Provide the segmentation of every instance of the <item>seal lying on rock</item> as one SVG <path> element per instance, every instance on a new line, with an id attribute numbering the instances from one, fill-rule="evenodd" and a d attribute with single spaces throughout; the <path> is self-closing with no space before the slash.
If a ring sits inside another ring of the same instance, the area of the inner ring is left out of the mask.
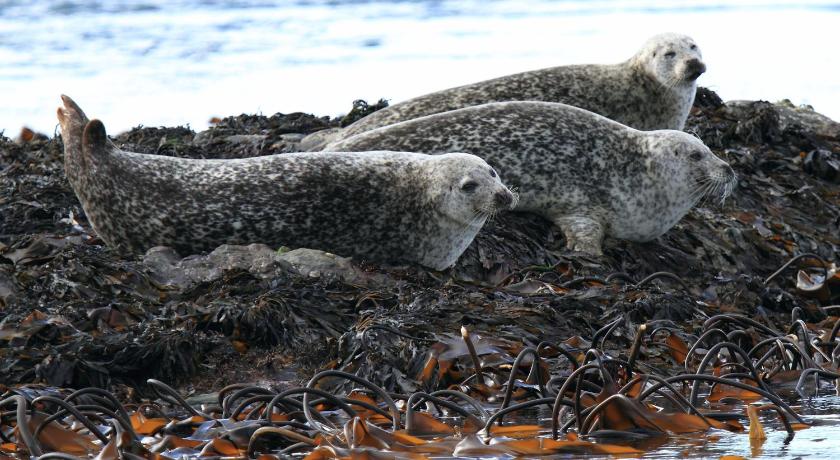
<path id="1" fill-rule="evenodd" d="M 703 197 L 720 193 L 725 197 L 735 185 L 735 174 L 729 165 L 716 157 L 698 138 L 676 130 L 639 131 L 585 110 L 558 103 L 534 102 L 500 102 L 471 107 L 424 117 L 376 129 L 329 145 L 332 151 L 363 151 L 377 149 L 411 150 L 432 153 L 463 151 L 480 156 L 499 170 L 505 183 L 520 192 L 520 200 L 516 210 L 534 212 L 554 222 L 565 233 L 568 248 L 600 255 L 603 236 L 642 242 L 651 240 L 665 233 Z"/>
<path id="2" fill-rule="evenodd" d="M 677 34 L 661 34 L 653 37 L 629 60 L 615 65 L 582 65 L 562 66 L 520 73 L 449 89 L 422 96 L 387 107 L 361 119 L 345 128 L 314 133 L 302 141 L 301 149 L 311 151 L 318 150 L 331 141 L 336 141 L 383 126 L 424 116 L 486 103 L 504 101 L 540 101 L 565 103 L 591 111 L 640 130 L 673 129 L 682 130 L 695 97 L 697 79 L 706 69 L 699 49 L 690 37 Z"/>
<path id="3" fill-rule="evenodd" d="M 107 138 L 103 124 L 97 120 L 90 121 L 70 97 L 62 96 L 64 106 L 57 109 L 64 144 L 66 173 L 96 233 L 110 246 L 122 251 L 141 252 L 157 245 L 171 246 L 184 255 L 216 248 L 222 244 L 244 244 L 258 242 L 279 246 L 306 247 L 382 261 L 412 261 L 438 270 L 453 265 L 491 214 L 513 206 L 514 197 L 487 163 L 473 155 L 458 153 L 436 156 L 405 152 L 331 153 L 298 153 L 229 160 L 184 159 L 119 151 Z"/>

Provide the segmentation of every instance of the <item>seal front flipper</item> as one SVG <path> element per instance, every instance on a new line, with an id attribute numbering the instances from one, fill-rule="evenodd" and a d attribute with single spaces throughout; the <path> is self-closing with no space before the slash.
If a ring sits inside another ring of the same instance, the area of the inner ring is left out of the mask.
<path id="1" fill-rule="evenodd" d="M 603 254 L 602 249 L 602 243 L 604 236 L 604 230 L 602 224 L 595 220 L 588 217 L 576 216 L 566 216 L 554 219 L 554 223 L 560 228 L 566 239 L 566 245 L 567 249 L 599 256 Z"/>

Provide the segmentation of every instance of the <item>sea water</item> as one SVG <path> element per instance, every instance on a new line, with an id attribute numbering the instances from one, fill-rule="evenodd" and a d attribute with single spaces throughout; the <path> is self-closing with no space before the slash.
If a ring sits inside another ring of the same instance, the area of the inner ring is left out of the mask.
<path id="1" fill-rule="evenodd" d="M 313 0 L 289 1 L 267 0 L 0 0 L 0 129 L 12 138 L 23 125 L 52 135 L 56 127 L 55 109 L 62 93 L 72 96 L 90 116 L 102 119 L 111 134 L 137 126 L 186 125 L 203 130 L 211 117 L 248 113 L 305 112 L 334 116 L 349 110 L 354 99 L 399 101 L 432 91 L 525 70 L 574 63 L 612 63 L 627 59 L 653 34 L 672 31 L 690 34 L 699 44 L 709 69 L 698 82 L 716 91 L 725 99 L 789 100 L 806 105 L 840 120 L 840 1 L 673 1 L 657 0 L 603 1 L 423 0 L 411 1 Z"/>

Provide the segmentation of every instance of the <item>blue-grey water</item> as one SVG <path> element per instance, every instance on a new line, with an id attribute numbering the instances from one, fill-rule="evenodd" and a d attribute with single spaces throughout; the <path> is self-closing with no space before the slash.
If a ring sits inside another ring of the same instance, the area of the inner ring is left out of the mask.
<path id="1" fill-rule="evenodd" d="M 51 134 L 56 127 L 55 110 L 61 92 L 73 96 L 90 115 L 102 119 L 112 134 L 137 125 L 188 125 L 202 130 L 210 117 L 242 113 L 309 112 L 332 116 L 348 110 L 354 98 L 402 100 L 431 91 L 519 71 L 562 64 L 618 62 L 632 55 L 646 38 L 661 31 L 690 33 L 701 46 L 710 70 L 699 81 L 728 99 L 790 99 L 797 104 L 808 104 L 840 120 L 840 1 L 678 1 L 656 0 L 606 1 L 419 0 L 415 1 L 311 0 L 290 1 L 268 0 L 0 0 L 0 129 L 12 136 L 23 124 Z"/>

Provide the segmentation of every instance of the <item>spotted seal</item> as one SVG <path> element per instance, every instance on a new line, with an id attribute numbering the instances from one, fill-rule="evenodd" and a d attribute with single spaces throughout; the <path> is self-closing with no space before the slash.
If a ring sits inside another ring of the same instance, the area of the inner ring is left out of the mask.
<path id="1" fill-rule="evenodd" d="M 318 150 L 331 141 L 336 141 L 376 128 L 419 117 L 486 103 L 504 101 L 536 101 L 559 102 L 586 109 L 640 130 L 683 129 L 696 93 L 696 80 L 706 69 L 701 53 L 694 40 L 687 36 L 671 33 L 657 35 L 649 39 L 635 55 L 625 62 L 609 65 L 575 65 L 555 67 L 515 74 L 428 94 L 387 107 L 359 120 L 345 128 L 313 133 L 302 141 L 301 149 L 311 151 Z"/>
<path id="2" fill-rule="evenodd" d="M 520 200 L 516 210 L 537 213 L 552 221 L 564 232 L 570 249 L 601 255 L 602 236 L 641 242 L 651 240 L 670 230 L 703 196 L 729 195 L 735 183 L 735 174 L 729 165 L 717 157 L 695 136 L 676 130 L 639 131 L 585 110 L 559 103 L 515 101 L 486 104 L 423 117 L 376 129 L 329 145 L 329 150 L 358 151 L 377 149 L 401 149 L 431 153 L 463 151 L 482 157 L 499 171 L 504 182 L 513 189 L 519 188 Z"/>
<path id="3" fill-rule="evenodd" d="M 300 153 L 227 160 L 185 159 L 121 151 L 109 141 L 102 121 L 89 119 L 69 97 L 62 96 L 64 106 L 57 109 L 64 145 L 66 174 L 95 231 L 107 245 L 124 252 L 140 252 L 159 245 L 170 246 L 184 255 L 209 250 L 223 244 L 244 244 L 258 242 L 279 246 L 305 247 L 375 260 L 415 262 L 439 270 L 453 265 L 492 212 L 512 206 L 514 197 L 487 163 L 475 156 L 458 152 L 439 156 L 403 152 L 331 153 Z"/>

